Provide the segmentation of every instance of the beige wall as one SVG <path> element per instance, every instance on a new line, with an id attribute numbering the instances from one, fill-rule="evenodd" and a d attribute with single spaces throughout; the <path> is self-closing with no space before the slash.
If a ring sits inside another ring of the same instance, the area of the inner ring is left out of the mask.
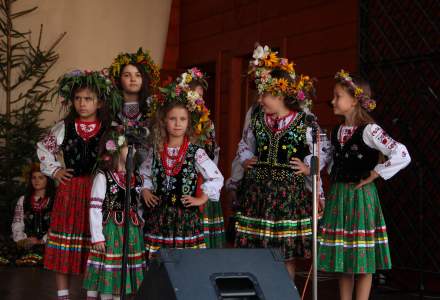
<path id="1" fill-rule="evenodd" d="M 35 6 L 40 7 L 36 11 L 19 19 L 17 24 L 18 28 L 33 31 L 31 40 L 36 41 L 40 24 L 44 25 L 45 31 L 43 45 L 47 45 L 55 40 L 60 33 L 66 30 L 67 34 L 57 49 L 60 55 L 60 59 L 50 74 L 50 78 L 55 78 L 68 71 L 78 68 L 100 69 L 109 65 L 114 57 L 120 52 L 135 51 L 140 46 L 151 51 L 152 58 L 161 66 L 165 47 L 171 3 L 171 0 L 20 0 L 13 5 L 14 11 Z M 46 125 L 51 124 L 62 117 L 59 112 L 59 107 L 55 103 L 47 108 L 52 111 L 44 115 Z"/>

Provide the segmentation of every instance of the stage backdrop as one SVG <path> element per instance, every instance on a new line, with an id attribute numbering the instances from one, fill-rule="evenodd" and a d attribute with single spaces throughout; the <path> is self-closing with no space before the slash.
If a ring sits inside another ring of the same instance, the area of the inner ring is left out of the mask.
<path id="1" fill-rule="evenodd" d="M 25 17 L 18 19 L 17 23 L 18 29 L 32 30 L 32 41 L 37 42 L 40 24 L 44 24 L 44 31 L 42 45 L 50 45 L 63 31 L 68 33 L 57 48 L 60 58 L 58 62 L 50 72 L 49 77 L 55 79 L 62 74 L 77 68 L 99 69 L 109 65 L 115 55 L 122 51 L 135 51 L 140 46 L 150 50 L 153 58 L 158 64 L 162 64 L 163 55 L 168 28 L 171 0 L 132 0 L 128 1 L 112 0 L 59 0 L 55 1 L 49 0 L 27 0 L 13 3 L 13 10 L 18 11 L 38 6 L 37 10 Z M 51 111 L 45 114 L 45 125 L 51 125 L 61 117 L 58 107 L 55 103 L 47 109 Z"/>

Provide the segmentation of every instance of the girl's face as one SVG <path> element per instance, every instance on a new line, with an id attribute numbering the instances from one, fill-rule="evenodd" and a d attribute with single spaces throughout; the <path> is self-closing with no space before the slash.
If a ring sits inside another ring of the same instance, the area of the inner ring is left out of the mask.
<path id="1" fill-rule="evenodd" d="M 137 68 L 133 65 L 128 64 L 124 67 L 121 73 L 120 82 L 121 82 L 121 86 L 124 92 L 130 94 L 136 94 L 140 92 L 142 85 L 142 75 Z"/>
<path id="2" fill-rule="evenodd" d="M 266 114 L 273 114 L 281 112 L 286 109 L 283 99 L 281 96 L 275 96 L 269 93 L 265 93 L 260 97 L 259 96 L 258 101 Z"/>
<path id="3" fill-rule="evenodd" d="M 185 135 L 189 125 L 189 114 L 187 109 L 182 107 L 173 107 L 166 115 L 165 120 L 167 132 L 169 136 L 174 137 L 182 137 Z"/>
<path id="4" fill-rule="evenodd" d="M 31 182 L 32 186 L 35 191 L 43 190 L 46 188 L 47 184 L 47 178 L 43 173 L 36 171 L 38 172 L 33 172 L 31 178 Z"/>
<path id="5" fill-rule="evenodd" d="M 344 89 L 340 84 L 336 84 L 334 88 L 334 95 L 332 100 L 331 103 L 333 107 L 334 114 L 338 115 L 347 116 L 351 115 L 354 111 L 357 104 L 357 100 Z"/>
<path id="6" fill-rule="evenodd" d="M 79 116 L 82 121 L 95 121 L 98 109 L 101 107 L 101 103 L 98 99 L 96 93 L 91 90 L 87 88 L 82 88 L 84 89 L 76 90 L 73 101 L 74 107 Z"/>

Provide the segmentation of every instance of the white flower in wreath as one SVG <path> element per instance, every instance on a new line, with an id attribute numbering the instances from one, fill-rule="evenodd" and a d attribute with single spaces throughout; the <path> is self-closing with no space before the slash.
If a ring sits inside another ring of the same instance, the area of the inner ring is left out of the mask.
<path id="1" fill-rule="evenodd" d="M 269 54 L 270 50 L 268 46 L 264 46 L 264 49 L 261 45 L 257 47 L 256 47 L 253 53 L 253 57 L 255 60 L 254 59 L 254 64 L 257 65 L 259 64 L 259 60 L 266 57 Z"/>
<path id="2" fill-rule="evenodd" d="M 120 147 L 124 145 L 125 141 L 125 136 L 122 135 L 118 137 L 118 146 L 120 146 Z"/>
<path id="3" fill-rule="evenodd" d="M 191 81 L 190 78 L 191 76 L 192 78 L 191 74 L 185 72 L 181 74 L 181 78 L 179 84 L 177 84 L 183 88 L 187 87 L 188 86 L 188 82 Z"/>

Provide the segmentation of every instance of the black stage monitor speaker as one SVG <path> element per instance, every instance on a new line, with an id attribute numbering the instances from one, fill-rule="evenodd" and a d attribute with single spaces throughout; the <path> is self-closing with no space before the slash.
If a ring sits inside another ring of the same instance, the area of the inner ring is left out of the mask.
<path id="1" fill-rule="evenodd" d="M 271 249 L 164 249 L 159 252 L 159 258 L 152 261 L 135 300 L 205 300 L 216 299 L 235 300 L 293 300 L 300 299 L 297 289 L 289 276 L 279 251 Z"/>

